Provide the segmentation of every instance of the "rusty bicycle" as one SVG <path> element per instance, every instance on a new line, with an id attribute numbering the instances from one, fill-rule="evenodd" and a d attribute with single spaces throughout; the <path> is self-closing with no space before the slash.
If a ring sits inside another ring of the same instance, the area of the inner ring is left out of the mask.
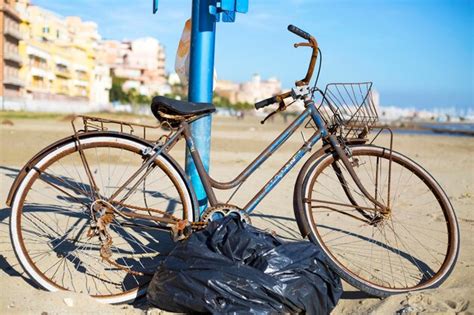
<path id="1" fill-rule="evenodd" d="M 257 109 L 277 103 L 277 109 L 269 115 L 283 111 L 295 101 L 304 102 L 304 110 L 263 152 L 232 181 L 220 182 L 210 177 L 203 165 L 190 131 L 191 122 L 216 110 L 212 104 L 197 104 L 155 96 L 151 108 L 160 125 L 154 126 L 79 115 L 73 122 L 74 134 L 47 147 L 31 159 L 20 172 L 11 189 L 7 202 L 11 207 L 10 230 L 13 247 L 20 263 L 29 276 L 43 288 L 51 291 L 64 290 L 87 293 L 102 302 L 115 303 L 129 301 L 144 293 L 154 271 L 176 242 L 205 227 L 208 222 L 231 215 L 251 224 L 251 214 L 261 201 L 300 160 L 320 141 L 323 145 L 309 157 L 301 168 L 294 188 L 294 213 L 302 236 L 317 244 L 327 257 L 328 264 L 347 282 L 371 295 L 382 296 L 439 286 L 453 270 L 459 250 L 459 229 L 454 211 L 446 194 L 433 177 L 414 161 L 390 148 L 376 146 L 369 138 L 369 132 L 377 127 L 378 116 L 370 82 L 329 84 L 324 90 L 309 86 L 320 51 L 315 37 L 290 24 L 289 30 L 307 41 L 294 45 L 312 48 L 311 60 L 305 78 L 296 82 L 293 90 L 256 103 Z M 302 125 L 312 128 L 314 132 L 270 180 L 244 205 L 240 206 L 218 201 L 214 190 L 236 189 L 277 150 Z M 169 155 L 169 151 L 184 138 L 208 198 L 207 209 L 201 215 L 193 189 L 179 164 Z M 148 139 L 155 131 L 161 131 L 161 135 Z M 321 99 L 320 103 L 315 101 L 317 94 Z"/>

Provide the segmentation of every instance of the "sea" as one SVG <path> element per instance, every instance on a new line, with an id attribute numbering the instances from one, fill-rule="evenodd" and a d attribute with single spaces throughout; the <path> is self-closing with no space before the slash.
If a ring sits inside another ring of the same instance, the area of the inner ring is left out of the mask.
<path id="1" fill-rule="evenodd" d="M 426 123 L 424 124 L 420 124 L 420 128 L 427 128 L 425 129 L 398 129 L 392 130 L 396 133 L 403 134 L 419 134 L 428 135 L 453 136 L 470 137 L 474 137 L 474 123 Z"/>

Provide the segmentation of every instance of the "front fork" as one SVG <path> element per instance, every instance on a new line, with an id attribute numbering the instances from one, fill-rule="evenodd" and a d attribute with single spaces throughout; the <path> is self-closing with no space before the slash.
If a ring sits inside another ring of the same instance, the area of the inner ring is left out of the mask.
<path id="1" fill-rule="evenodd" d="M 355 171 L 352 164 L 349 160 L 348 155 L 342 147 L 340 143 L 335 135 L 329 135 L 327 139 L 349 173 L 358 188 L 366 198 L 370 200 L 374 204 L 378 210 L 380 214 L 384 215 L 388 215 L 390 212 L 390 208 L 383 204 L 378 200 L 371 195 L 366 189 L 360 180 Z M 359 206 L 352 195 L 348 187 L 348 184 L 341 171 L 338 165 L 334 162 L 333 166 L 339 181 L 341 184 L 347 197 L 354 206 Z M 367 219 L 373 219 L 366 212 L 359 208 L 355 208 Z"/>
<path id="2" fill-rule="evenodd" d="M 334 134 L 329 134 L 325 123 L 320 115 L 312 98 L 308 96 L 305 100 L 305 106 L 310 110 L 312 118 L 317 127 L 321 132 L 326 142 L 329 142 L 332 147 L 335 151 L 337 155 L 342 161 L 345 167 L 361 192 L 367 198 L 376 206 L 378 212 L 384 216 L 390 214 L 390 209 L 381 203 L 367 191 L 361 182 L 349 160 L 348 155 L 341 146 L 341 143 Z M 339 180 L 346 194 L 350 201 L 363 216 L 373 221 L 373 218 L 367 215 L 359 206 L 353 197 L 348 187 L 347 182 L 336 164 L 336 168 L 335 170 Z"/>

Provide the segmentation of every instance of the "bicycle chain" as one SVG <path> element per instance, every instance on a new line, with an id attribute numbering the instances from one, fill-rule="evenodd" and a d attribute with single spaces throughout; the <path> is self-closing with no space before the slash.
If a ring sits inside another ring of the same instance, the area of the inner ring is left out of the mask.
<path id="1" fill-rule="evenodd" d="M 128 273 L 137 276 L 152 275 L 155 273 L 133 271 L 130 267 L 124 266 L 110 259 L 113 255 L 111 248 L 113 242 L 112 238 L 108 232 L 107 227 L 113 220 L 114 215 L 113 210 L 109 209 L 103 216 L 97 219 L 97 224 L 91 227 L 87 234 L 90 239 L 94 236 L 98 236 L 102 244 L 100 250 L 100 256 L 102 260 L 119 269 Z M 186 229 L 188 226 L 195 231 L 204 229 L 207 225 L 207 222 L 202 221 L 194 222 L 188 222 L 190 221 L 180 219 L 162 210 L 141 207 L 118 202 L 111 202 L 113 204 L 140 211 L 147 211 L 161 214 L 169 219 L 174 220 L 173 225 L 171 228 L 174 240 L 182 240 L 189 237 L 190 233 L 185 233 Z"/>
<path id="2" fill-rule="evenodd" d="M 203 221 L 207 223 L 212 221 L 212 215 L 217 212 L 219 212 L 224 216 L 232 215 L 232 214 L 236 213 L 240 217 L 241 221 L 251 224 L 251 220 L 250 217 L 245 211 L 238 207 L 234 205 L 230 204 L 220 204 L 216 206 L 208 208 L 204 212 L 201 217 Z"/>
<path id="3" fill-rule="evenodd" d="M 124 207 L 141 211 L 146 211 L 158 213 L 163 215 L 170 219 L 174 220 L 176 224 L 177 223 L 183 220 L 176 217 L 164 211 L 156 209 L 150 208 L 141 207 L 127 204 L 119 202 L 113 202 L 111 203 L 116 204 Z M 194 228 L 198 230 L 205 228 L 207 226 L 207 222 L 201 221 L 197 221 L 195 222 L 190 222 L 190 225 Z"/>
<path id="4" fill-rule="evenodd" d="M 124 202 L 114 202 L 113 200 L 112 204 L 121 206 L 132 209 L 140 211 L 144 211 L 158 213 L 163 215 L 164 216 L 177 222 L 181 220 L 172 215 L 164 211 L 156 209 L 145 207 L 141 207 L 123 203 Z"/>

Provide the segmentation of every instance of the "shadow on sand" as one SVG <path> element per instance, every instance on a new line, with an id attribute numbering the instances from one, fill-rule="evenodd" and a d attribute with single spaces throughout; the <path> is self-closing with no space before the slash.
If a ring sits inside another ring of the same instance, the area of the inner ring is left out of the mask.
<path id="1" fill-rule="evenodd" d="M 30 279 L 26 273 L 24 273 L 20 265 L 17 261 L 12 249 L 7 243 L 10 244 L 9 229 L 9 224 L 10 208 L 4 208 L 0 210 L 0 241 L 3 245 L 2 252 L 0 256 L 0 269 L 8 275 L 12 277 L 20 277 L 35 288 L 39 288 L 34 281 Z M 288 235 L 287 239 L 295 241 L 301 240 L 301 235 L 295 226 L 296 220 L 292 217 L 280 216 L 261 213 L 256 211 L 252 216 L 260 219 L 271 225 L 277 230 L 284 232 Z M 373 296 L 361 291 L 345 291 L 341 298 L 351 300 L 369 298 Z M 14 179 L 21 170 L 15 168 L 0 166 L 1 175 Z M 148 305 L 146 297 L 139 297 L 132 303 L 135 308 L 142 309 L 147 309 Z M 61 185 L 68 184 L 78 185 L 73 180 L 71 183 L 69 178 L 62 178 L 63 183 L 55 180 L 55 184 Z M 175 205 L 171 204 L 167 210 L 168 213 L 173 213 Z M 154 243 L 151 235 L 145 235 L 149 244 Z M 150 194 L 157 194 L 157 192 L 146 192 Z M 7 245 L 10 248 L 6 249 Z M 167 196 L 160 196 L 166 198 Z"/>

